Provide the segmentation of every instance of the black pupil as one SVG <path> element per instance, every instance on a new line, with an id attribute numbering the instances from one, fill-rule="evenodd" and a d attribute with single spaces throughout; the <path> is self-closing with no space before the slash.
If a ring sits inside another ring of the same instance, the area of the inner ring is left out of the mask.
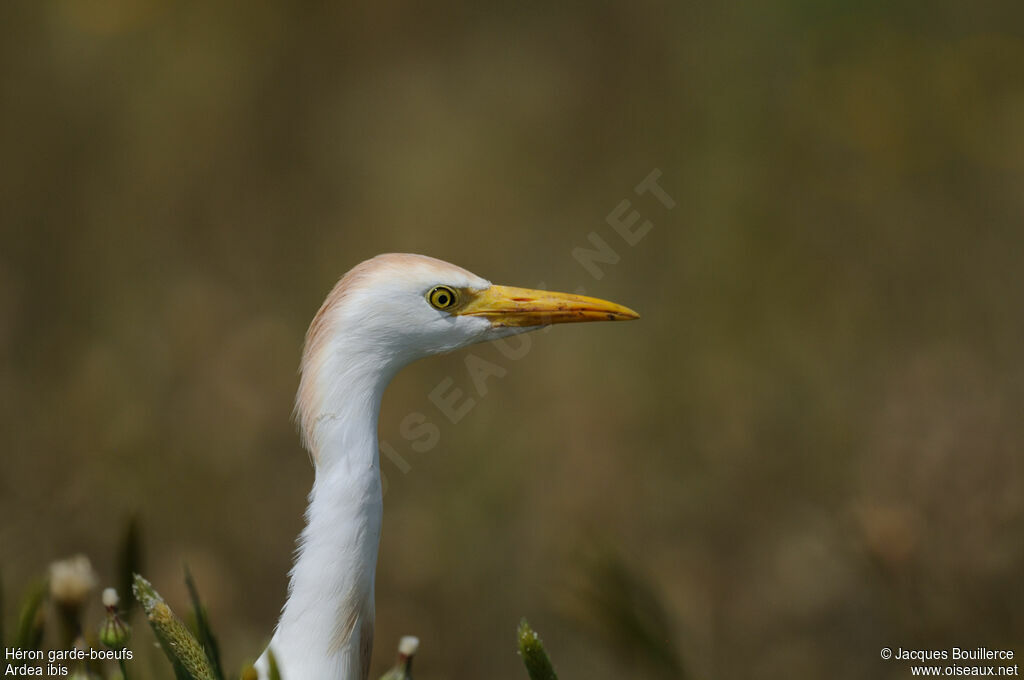
<path id="1" fill-rule="evenodd" d="M 438 303 L 441 305 L 447 305 L 448 301 L 448 297 L 446 294 L 442 293 L 438 295 Z"/>

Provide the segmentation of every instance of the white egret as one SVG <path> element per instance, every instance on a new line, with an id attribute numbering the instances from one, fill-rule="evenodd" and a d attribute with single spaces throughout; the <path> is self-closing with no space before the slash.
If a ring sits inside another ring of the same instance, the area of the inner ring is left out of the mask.
<path id="1" fill-rule="evenodd" d="M 499 286 L 454 265 L 422 255 L 384 254 L 357 265 L 340 279 L 317 313 L 307 332 L 295 411 L 302 437 L 315 465 L 315 477 L 284 607 L 270 645 L 284 680 L 365 680 L 368 676 L 374 628 L 374 584 L 383 509 L 377 433 L 379 412 L 384 389 L 399 369 L 416 359 L 556 323 L 636 319 L 639 315 L 627 308 L 607 301 L 576 295 Z M 268 656 L 266 651 L 256 664 L 262 678 L 267 676 Z"/>

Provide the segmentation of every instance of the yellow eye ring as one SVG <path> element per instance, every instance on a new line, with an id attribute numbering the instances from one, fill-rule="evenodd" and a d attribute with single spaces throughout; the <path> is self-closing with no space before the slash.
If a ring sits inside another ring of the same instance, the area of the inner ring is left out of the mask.
<path id="1" fill-rule="evenodd" d="M 435 309 L 442 310 L 451 308 L 457 301 L 457 294 L 455 290 L 447 286 L 442 285 L 432 288 L 427 294 L 427 300 Z"/>

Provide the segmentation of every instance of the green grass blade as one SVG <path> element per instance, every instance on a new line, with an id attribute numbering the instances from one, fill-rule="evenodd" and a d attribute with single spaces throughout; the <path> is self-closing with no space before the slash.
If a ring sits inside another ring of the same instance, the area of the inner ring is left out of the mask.
<path id="1" fill-rule="evenodd" d="M 268 650 L 268 680 L 281 680 L 281 676 L 275 655 L 272 650 Z"/>
<path id="2" fill-rule="evenodd" d="M 557 680 L 557 675 L 540 639 L 536 632 L 529 625 L 524 617 L 520 623 L 517 632 L 519 651 L 531 680 Z"/>
<path id="3" fill-rule="evenodd" d="M 125 621 L 129 621 L 135 610 L 136 600 L 133 589 L 134 575 L 143 572 L 143 555 L 141 533 L 141 526 L 137 516 L 132 515 L 127 521 L 118 551 L 117 562 L 117 590 L 122 599 L 121 604 L 122 615 Z"/>
<path id="4" fill-rule="evenodd" d="M 20 612 L 13 642 L 13 647 L 29 650 L 40 649 L 45 626 L 45 612 L 44 605 L 48 589 L 46 581 L 41 581 L 30 586 L 25 596 Z"/>
<path id="5" fill-rule="evenodd" d="M 178 680 L 217 680 L 213 673 L 209 660 L 198 641 L 192 636 L 187 627 L 175 614 L 147 580 L 136 573 L 133 585 L 135 596 L 142 607 L 152 628 L 166 655 L 171 662 Z"/>
<path id="6" fill-rule="evenodd" d="M 689 677 L 683 660 L 670 641 L 673 637 L 670 616 L 664 605 L 664 598 L 657 590 L 655 584 L 630 567 L 621 556 L 611 551 L 602 552 L 585 558 L 583 578 L 577 580 L 583 584 L 575 594 L 589 613 L 591 623 L 597 624 L 597 629 L 625 660 L 645 665 L 659 677 L 683 680 Z"/>
<path id="7" fill-rule="evenodd" d="M 219 646 L 211 628 L 206 610 L 202 603 L 192 574 L 189 568 L 185 564 L 185 582 L 190 596 L 198 639 L 211 663 L 212 669 L 217 680 L 226 680 L 221 662 Z"/>

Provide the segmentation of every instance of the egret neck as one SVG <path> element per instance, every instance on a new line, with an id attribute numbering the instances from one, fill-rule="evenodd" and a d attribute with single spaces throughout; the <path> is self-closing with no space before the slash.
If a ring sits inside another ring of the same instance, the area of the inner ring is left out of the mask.
<path id="1" fill-rule="evenodd" d="M 299 539 L 297 555 L 289 583 L 289 595 L 270 646 L 279 664 L 293 678 L 346 678 L 359 679 L 367 677 L 374 627 L 374 582 L 383 511 L 377 428 L 382 394 L 395 371 L 369 362 L 355 362 L 343 371 L 345 376 L 327 396 L 315 421 L 312 454 L 317 466 L 306 515 L 307 524 Z M 349 356 L 341 346 L 334 357 Z"/>

